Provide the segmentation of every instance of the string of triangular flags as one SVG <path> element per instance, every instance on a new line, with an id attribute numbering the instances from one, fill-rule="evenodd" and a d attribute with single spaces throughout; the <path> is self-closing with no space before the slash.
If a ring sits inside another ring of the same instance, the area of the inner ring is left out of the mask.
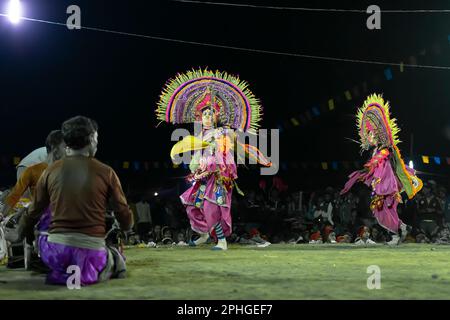
<path id="1" fill-rule="evenodd" d="M 182 164 L 178 165 L 168 161 L 142 161 L 138 160 L 134 161 L 128 160 L 106 160 L 105 163 L 117 170 L 142 171 L 147 171 L 163 169 L 175 169 L 179 168 L 184 169 L 188 169 L 188 164 Z M 308 168 L 327 170 L 334 170 L 356 168 L 361 168 L 363 162 L 359 160 L 357 161 L 339 161 L 317 161 L 313 162 L 309 161 L 282 161 L 280 164 L 280 170 L 297 169 L 310 169 Z M 450 157 L 446 156 L 438 156 L 420 155 L 408 160 L 413 160 L 414 163 L 420 163 L 425 165 L 450 166 Z M 0 167 L 10 167 L 18 165 L 21 159 L 20 157 L 13 157 L 12 159 L 7 157 L 0 157 Z"/>
<path id="2" fill-rule="evenodd" d="M 277 126 L 281 133 L 286 129 L 289 129 L 293 127 L 299 127 L 306 124 L 310 121 L 323 115 L 330 112 L 333 112 L 342 101 L 349 102 L 363 94 L 368 94 L 368 81 L 363 81 L 361 84 L 352 86 L 347 90 L 335 96 L 314 105 L 310 108 L 302 113 L 284 120 L 279 121 Z M 436 55 L 440 55 L 442 52 L 441 46 L 438 42 L 432 45 L 431 50 L 427 49 L 423 49 L 417 55 L 411 55 L 407 60 L 408 64 L 415 65 L 418 63 L 418 56 L 424 56 L 430 52 Z M 398 67 L 384 67 L 382 78 L 386 81 L 390 81 L 394 79 L 394 72 Z M 405 70 L 403 61 L 399 63 L 398 70 L 402 74 Z M 372 82 L 380 82 L 380 75 L 375 73 Z M 450 35 L 447 36 L 448 43 L 450 46 Z"/>
<path id="3" fill-rule="evenodd" d="M 290 169 L 304 169 L 302 170 L 317 169 L 335 171 L 343 169 L 346 170 L 354 168 L 357 169 L 361 169 L 364 163 L 362 160 L 358 160 L 356 161 L 315 161 L 285 162 L 281 162 L 280 167 L 281 170 L 286 171 Z M 429 156 L 423 155 L 416 158 L 412 159 L 411 158 L 413 165 L 417 165 L 419 160 L 421 164 L 428 165 L 432 165 L 441 166 L 445 165 L 450 167 L 450 157 Z M 409 166 L 409 163 L 405 164 Z"/>

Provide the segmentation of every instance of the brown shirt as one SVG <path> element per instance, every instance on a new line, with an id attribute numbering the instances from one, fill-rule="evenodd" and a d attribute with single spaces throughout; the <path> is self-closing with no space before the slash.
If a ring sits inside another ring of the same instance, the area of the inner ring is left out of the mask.
<path id="1" fill-rule="evenodd" d="M 42 175 L 37 184 L 34 197 L 27 216 L 27 225 L 37 223 L 44 210 L 50 205 L 52 216 L 49 233 L 60 233 L 75 232 L 97 237 L 105 237 L 105 216 L 109 199 L 115 216 L 123 230 L 129 230 L 132 225 L 132 213 L 128 206 L 118 177 L 112 168 L 95 159 L 82 156 L 69 156 L 52 164 Z"/>

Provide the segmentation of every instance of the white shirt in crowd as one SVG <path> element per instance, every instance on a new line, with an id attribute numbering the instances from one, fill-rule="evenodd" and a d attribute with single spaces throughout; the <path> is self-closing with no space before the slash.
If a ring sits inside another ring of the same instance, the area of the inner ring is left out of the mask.
<path id="1" fill-rule="evenodd" d="M 149 203 L 142 201 L 138 201 L 140 202 L 136 203 L 137 219 L 137 223 L 151 223 L 152 221 Z"/>
<path id="2" fill-rule="evenodd" d="M 332 224 L 330 225 L 334 225 L 334 223 L 332 219 L 333 213 L 332 215 L 333 209 L 333 207 L 331 202 L 328 204 L 327 211 L 319 210 L 315 210 L 314 214 L 314 218 L 321 216 L 326 220 Z"/>
<path id="3" fill-rule="evenodd" d="M 29 167 L 35 164 L 41 163 L 47 160 L 47 152 L 46 147 L 42 147 L 37 149 L 36 149 L 29 154 L 24 158 L 21 161 L 17 166 L 18 167 Z"/>

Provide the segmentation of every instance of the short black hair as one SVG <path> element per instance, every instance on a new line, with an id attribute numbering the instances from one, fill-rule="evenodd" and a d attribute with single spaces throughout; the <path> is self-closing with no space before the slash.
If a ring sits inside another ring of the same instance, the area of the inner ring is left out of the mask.
<path id="1" fill-rule="evenodd" d="M 50 132 L 46 139 L 45 145 L 47 150 L 47 153 L 49 153 L 59 146 L 60 144 L 64 142 L 63 135 L 61 130 L 54 130 Z"/>
<path id="2" fill-rule="evenodd" d="M 97 123 L 93 120 L 89 118 L 82 116 L 77 116 L 72 118 L 65 121 L 62 125 L 62 132 L 64 140 L 67 146 L 72 149 L 77 150 L 81 149 L 85 147 L 90 144 L 90 136 L 95 133 L 98 129 Z"/>

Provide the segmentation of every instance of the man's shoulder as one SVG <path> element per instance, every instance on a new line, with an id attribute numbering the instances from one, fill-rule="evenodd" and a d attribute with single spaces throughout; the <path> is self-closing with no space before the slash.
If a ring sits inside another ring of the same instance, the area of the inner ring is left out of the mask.
<path id="1" fill-rule="evenodd" d="M 47 154 L 46 147 L 42 147 L 34 150 L 22 159 L 18 166 L 24 166 L 28 167 L 34 164 L 39 163 L 45 160 L 47 156 Z"/>
<path id="2" fill-rule="evenodd" d="M 30 166 L 25 170 L 45 170 L 48 166 L 49 165 L 45 162 L 41 162 L 39 163 L 34 164 Z"/>
<path id="3" fill-rule="evenodd" d="M 22 175 L 22 177 L 30 177 L 36 175 L 34 174 L 40 175 L 47 169 L 48 165 L 48 164 L 44 162 L 42 163 L 37 163 L 30 166 L 26 168 Z"/>
<path id="4" fill-rule="evenodd" d="M 92 162 L 90 163 L 99 170 L 109 174 L 110 173 L 112 172 L 115 173 L 114 169 L 110 166 L 108 164 L 104 163 L 99 160 L 95 158 L 90 158 L 88 159 Z"/>

